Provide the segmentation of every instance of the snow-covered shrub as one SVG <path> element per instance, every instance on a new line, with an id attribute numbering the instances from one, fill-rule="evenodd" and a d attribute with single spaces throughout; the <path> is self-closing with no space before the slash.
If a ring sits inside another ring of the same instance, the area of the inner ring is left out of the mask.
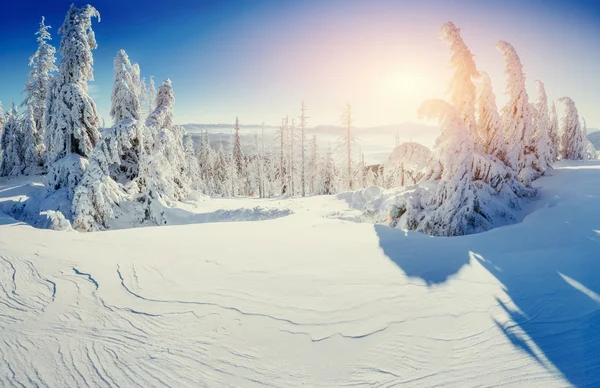
<path id="1" fill-rule="evenodd" d="M 414 185 L 426 174 L 426 169 L 432 157 L 432 153 L 430 149 L 420 144 L 412 142 L 407 142 L 400 145 L 394 149 L 384 165 L 384 177 L 385 187 L 391 188 Z"/>
<path id="2" fill-rule="evenodd" d="M 48 194 L 52 194 L 53 191 L 57 191 L 62 189 L 67 191 L 67 197 L 72 200 L 75 189 L 82 179 L 84 172 L 88 165 L 88 159 L 76 154 L 71 154 L 56 161 L 50 166 L 48 173 Z"/>
<path id="3" fill-rule="evenodd" d="M 40 215 L 47 217 L 47 220 L 45 224 L 46 225 L 42 225 L 44 228 L 59 231 L 69 231 L 73 230 L 71 223 L 65 217 L 62 212 L 58 211 L 50 210 L 40 212 Z"/>

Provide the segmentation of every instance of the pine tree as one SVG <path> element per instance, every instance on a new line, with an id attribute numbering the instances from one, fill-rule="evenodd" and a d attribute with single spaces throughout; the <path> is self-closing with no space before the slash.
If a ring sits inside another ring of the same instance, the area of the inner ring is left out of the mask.
<path id="1" fill-rule="evenodd" d="M 145 99 L 148 106 L 148 112 L 152 112 L 155 106 L 156 102 L 156 97 L 157 93 L 154 80 L 154 76 L 151 76 L 149 82 L 149 83 L 145 90 L 146 95 Z"/>
<path id="2" fill-rule="evenodd" d="M 560 145 L 559 127 L 559 123 L 557 111 L 555 103 L 553 101 L 550 115 L 548 132 L 552 146 L 553 154 L 556 160 L 559 157 Z"/>
<path id="3" fill-rule="evenodd" d="M 356 162 L 356 140 L 353 135 L 352 130 L 353 125 L 352 108 L 350 104 L 347 104 L 342 117 L 342 122 L 343 130 L 342 135 L 337 139 L 336 153 L 342 167 L 339 170 L 344 172 L 339 176 L 341 189 L 344 190 L 353 190 L 354 186 L 354 174 L 353 169 Z"/>
<path id="4" fill-rule="evenodd" d="M 35 110 L 33 105 L 28 105 L 27 110 L 24 114 L 21 125 L 23 136 L 23 173 L 26 175 L 32 175 L 40 173 L 42 164 L 41 161 L 41 155 L 44 147 L 42 139 L 38 132 L 35 119 Z"/>
<path id="5" fill-rule="evenodd" d="M 596 149 L 592 142 L 587 138 L 587 124 L 585 118 L 582 117 L 582 136 L 584 140 L 584 146 L 585 160 L 597 160 L 598 158 L 598 154 Z"/>
<path id="6" fill-rule="evenodd" d="M 291 125 L 287 127 L 289 131 L 288 135 L 289 153 L 288 161 L 289 173 L 289 181 L 290 195 L 294 196 L 296 194 L 295 175 L 295 167 L 296 162 L 295 157 L 295 151 L 294 147 L 295 141 L 295 119 L 291 119 Z"/>
<path id="7" fill-rule="evenodd" d="M 201 190 L 203 187 L 203 182 L 200 171 L 198 159 L 196 151 L 192 138 L 189 134 L 185 134 L 183 141 L 186 164 L 185 173 L 188 179 L 190 180 L 191 186 L 194 190 Z"/>
<path id="8" fill-rule="evenodd" d="M 46 108 L 46 100 L 52 77 L 52 72 L 59 70 L 55 65 L 56 58 L 55 57 L 56 49 L 48 43 L 52 39 L 49 32 L 50 26 L 45 25 L 45 18 L 42 17 L 39 30 L 36 33 L 37 37 L 38 47 L 34 55 L 30 56 L 29 65 L 31 68 L 26 85 L 23 91 L 26 96 L 21 106 L 31 106 L 33 111 L 33 115 L 35 131 L 38 135 L 35 147 L 39 149 L 42 147 L 44 136 L 44 116 Z"/>
<path id="9" fill-rule="evenodd" d="M 239 121 L 236 116 L 236 121 L 234 131 L 232 154 L 232 156 L 237 176 L 242 178 L 244 170 L 244 156 L 242 151 L 241 146 L 239 131 Z"/>
<path id="10" fill-rule="evenodd" d="M 565 104 L 565 111 L 562 119 L 561 142 L 560 153 L 562 159 L 577 160 L 583 160 L 585 157 L 585 146 L 580 118 L 574 101 L 568 97 L 564 97 L 558 100 L 564 104 Z"/>
<path id="11" fill-rule="evenodd" d="M 556 159 L 556 154 L 555 154 L 551 138 L 549 134 L 550 120 L 547 96 L 543 82 L 536 80 L 536 82 L 538 89 L 538 95 L 537 100 L 534 105 L 536 112 L 534 139 L 535 146 L 538 160 L 540 164 L 538 168 L 542 173 L 548 170 Z"/>
<path id="12" fill-rule="evenodd" d="M 24 166 L 23 139 L 24 138 L 18 112 L 13 101 L 12 107 L 7 114 L 6 121 L 0 142 L 0 145 L 3 151 L 3 155 L 0 167 L 0 176 L 15 176 L 22 173 Z"/>
<path id="13" fill-rule="evenodd" d="M 476 89 L 473 79 L 477 78 L 478 72 L 471 52 L 464 42 L 461 36 L 460 31 L 452 22 L 448 22 L 441 27 L 440 36 L 443 41 L 450 46 L 452 54 L 450 65 L 454 72 L 449 89 L 449 101 L 452 106 L 457 109 L 467 128 L 470 137 L 478 143 L 477 138 L 478 134 L 475 113 Z"/>
<path id="14" fill-rule="evenodd" d="M 496 47 L 504 54 L 506 66 L 506 72 L 508 76 L 507 91 L 509 95 L 509 100 L 503 110 L 502 121 L 504 136 L 509 146 L 508 151 L 508 159 L 511 167 L 517 171 L 520 181 L 526 186 L 530 186 L 532 181 L 543 173 L 538 167 L 544 164 L 540 161 L 534 134 L 534 113 L 528 97 L 525 85 L 525 76 L 520 59 L 515 49 L 508 43 L 500 41 Z"/>
<path id="15" fill-rule="evenodd" d="M 300 120 L 301 138 L 301 195 L 304 197 L 306 194 L 306 173 L 305 168 L 306 170 L 305 151 L 305 139 L 306 141 L 305 132 L 307 121 L 306 110 L 307 110 L 306 106 L 302 100 Z"/>
<path id="16" fill-rule="evenodd" d="M 494 93 L 489 75 L 484 72 L 480 72 L 480 80 L 477 86 L 477 125 L 479 136 L 479 140 L 481 143 L 483 152 L 494 156 L 508 164 L 506 145 L 501 126 L 501 121 L 496 103 L 496 97 Z"/>
<path id="17" fill-rule="evenodd" d="M 114 60 L 114 82 L 111 99 L 111 106 L 110 115 L 113 119 L 115 125 L 121 121 L 130 119 L 139 120 L 140 116 L 139 86 L 134 80 L 136 75 L 132 73 L 133 69 L 128 56 L 124 50 L 119 50 Z"/>
<path id="18" fill-rule="evenodd" d="M 319 156 L 318 149 L 317 136 L 313 134 L 313 137 L 310 143 L 311 153 L 308 169 L 309 173 L 309 194 L 314 195 L 317 191 L 317 179 L 320 175 L 319 164 Z"/>
<path id="19" fill-rule="evenodd" d="M 87 82 L 93 80 L 93 61 L 92 52 L 97 46 L 91 23 L 93 17 L 99 18 L 98 10 L 89 5 L 79 8 L 72 5 L 58 33 L 62 35 L 60 47 L 61 60 L 58 74 L 53 80 L 46 99 L 47 111 L 45 118 L 46 129 L 45 136 L 46 152 L 45 163 L 53 168 L 49 175 L 49 190 L 57 190 L 63 187 L 69 187 L 69 197 L 82 176 L 86 163 L 85 158 L 90 155 L 100 136 L 98 129 L 100 121 L 95 104 L 87 93 L 88 87 Z M 64 158 L 60 164 L 56 162 Z"/>

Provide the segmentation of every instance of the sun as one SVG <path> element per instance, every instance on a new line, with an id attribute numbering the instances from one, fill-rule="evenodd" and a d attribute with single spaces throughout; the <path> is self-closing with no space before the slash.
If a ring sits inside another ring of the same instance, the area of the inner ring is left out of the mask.
<path id="1" fill-rule="evenodd" d="M 386 94 L 410 96 L 412 95 L 419 94 L 427 85 L 428 81 L 425 76 L 416 71 L 398 71 L 389 74 L 382 78 L 382 86 L 386 93 Z"/>

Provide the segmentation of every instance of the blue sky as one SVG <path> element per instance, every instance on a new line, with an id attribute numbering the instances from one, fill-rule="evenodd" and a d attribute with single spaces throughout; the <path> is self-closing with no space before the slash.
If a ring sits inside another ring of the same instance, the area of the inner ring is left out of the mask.
<path id="1" fill-rule="evenodd" d="M 463 30 L 463 37 L 475 55 L 478 68 L 491 74 L 500 105 L 506 100 L 502 57 L 494 46 L 501 39 L 512 43 L 520 54 L 528 79 L 530 97 L 535 97 L 534 80 L 545 81 L 551 100 L 567 95 L 574 99 L 590 127 L 600 127 L 600 1 L 508 0 L 503 1 L 467 0 L 441 1 L 426 0 L 316 1 L 232 0 L 210 1 L 101 1 L 90 2 L 101 13 L 101 22 L 93 22 L 99 48 L 94 51 L 96 79 L 90 89 L 102 116 L 110 123 L 108 114 L 112 84 L 112 59 L 119 48 L 125 49 L 133 61 L 140 64 L 143 76 L 155 75 L 157 82 L 168 77 L 172 79 L 176 95 L 176 119 L 178 123 L 232 123 L 238 115 L 242 123 L 278 124 L 284 115 L 296 116 L 302 99 L 309 107 L 310 124 L 337 124 L 345 102 L 353 103 L 356 125 L 363 126 L 417 121 L 416 109 L 424 99 L 443 97 L 450 74 L 448 68 L 449 50 L 438 38 L 439 27 L 446 21 L 452 21 Z M 28 71 L 28 58 L 36 50 L 35 33 L 42 15 L 52 27 L 53 43 L 57 47 L 61 38 L 56 34 L 72 1 L 52 0 L 7 3 L 0 14 L 0 97 L 6 108 L 12 99 L 19 102 Z"/>

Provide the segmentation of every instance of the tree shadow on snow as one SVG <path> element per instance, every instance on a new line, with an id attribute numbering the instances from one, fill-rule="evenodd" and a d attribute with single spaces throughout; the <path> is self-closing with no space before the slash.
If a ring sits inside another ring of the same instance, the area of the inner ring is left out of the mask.
<path id="1" fill-rule="evenodd" d="M 428 285 L 444 283 L 468 263 L 481 265 L 503 285 L 496 298 L 498 305 L 508 314 L 509 320 L 501 318 L 502 313 L 497 310 L 491 318 L 500 331 L 517 348 L 548 369 L 559 371 L 569 383 L 579 387 L 600 387 L 600 211 L 594 193 L 600 192 L 600 174 L 598 170 L 581 169 L 569 172 L 568 179 L 561 182 L 565 189 L 557 198 L 569 198 L 569 201 L 549 201 L 545 209 L 528 215 L 522 223 L 496 229 L 482 234 L 449 238 L 435 238 L 399 230 L 380 225 L 375 226 L 382 250 L 407 276 L 423 279 Z M 587 188 L 580 182 L 589 182 Z M 489 357 L 494 356 L 491 349 Z"/>
<path id="2" fill-rule="evenodd" d="M 429 286 L 446 282 L 449 278 L 470 262 L 469 252 L 465 244 L 447 244 L 448 238 L 435 238 L 414 232 L 405 232 L 385 225 L 377 224 L 373 227 L 379 238 L 380 247 L 388 258 L 398 266 L 408 277 L 423 279 Z"/>

